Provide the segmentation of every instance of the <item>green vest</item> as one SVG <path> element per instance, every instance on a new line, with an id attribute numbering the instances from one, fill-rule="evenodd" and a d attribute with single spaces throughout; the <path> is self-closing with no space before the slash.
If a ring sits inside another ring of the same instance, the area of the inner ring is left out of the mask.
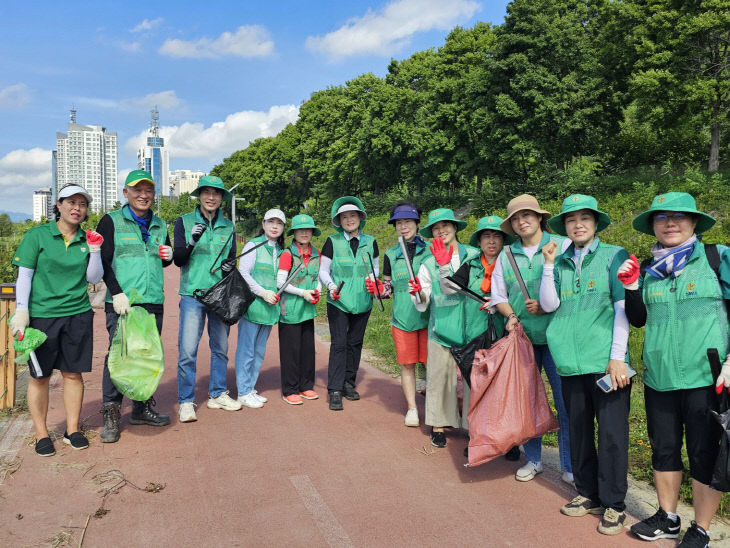
<path id="1" fill-rule="evenodd" d="M 725 358 L 728 348 L 728 321 L 726 309 L 718 279 L 707 260 L 703 244 L 698 242 L 689 260 L 678 278 L 657 279 L 646 273 L 642 280 L 642 293 L 647 312 L 643 357 L 645 365 L 644 383 L 655 390 L 664 391 L 711 386 L 714 382 L 707 356 L 707 348 L 717 348 L 721 361 Z M 728 252 L 724 246 L 717 246 L 721 254 Z"/>
<path id="2" fill-rule="evenodd" d="M 142 239 L 140 228 L 131 216 L 128 204 L 120 209 L 107 213 L 114 223 L 114 243 L 115 249 L 112 264 L 113 271 L 122 290 L 129 297 L 133 288 L 139 292 L 141 299 L 136 303 L 157 304 L 164 304 L 163 279 L 163 268 L 159 253 L 159 246 L 165 244 L 168 235 L 165 221 L 153 214 L 149 229 L 150 236 L 146 244 Z M 111 304 L 112 296 L 108 289 L 105 301 Z"/>
<path id="3" fill-rule="evenodd" d="M 553 314 L 534 315 L 527 312 L 522 294 L 514 272 L 504 251 L 500 254 L 504 279 L 508 294 L 508 301 L 521 323 L 532 344 L 547 344 L 547 339 L 545 333 Z M 524 253 L 520 240 L 510 245 L 517 265 L 525 283 L 529 296 L 533 299 L 539 300 L 539 290 L 544 260 L 541 250 L 544 245 L 552 241 L 556 243 L 560 252 L 564 237 L 544 232 L 537 251 L 530 261 Z"/>
<path id="4" fill-rule="evenodd" d="M 347 313 L 356 314 L 367 312 L 372 308 L 372 296 L 366 291 L 365 280 L 370 270 L 367 252 L 372 257 L 374 250 L 373 246 L 375 241 L 373 237 L 362 233 L 359 236 L 359 246 L 355 255 L 353 255 L 349 242 L 342 233 L 330 236 L 333 248 L 333 254 L 330 271 L 333 282 L 337 285 L 341 281 L 345 280 L 340 299 L 333 301 L 328 294 L 328 303 Z M 363 262 L 363 258 L 368 262 L 368 266 Z"/>
<path id="5" fill-rule="evenodd" d="M 570 246 L 564 254 L 558 256 L 555 263 L 555 279 L 559 286 L 560 305 L 554 313 L 546 332 L 549 348 L 559 374 L 565 376 L 603 373 L 609 363 L 613 338 L 614 309 L 609 276 L 609 271 L 615 256 L 622 248 L 600 242 L 597 237 L 591 245 L 592 250 L 584 256 L 580 272 L 572 259 L 575 245 Z"/>
<path id="6" fill-rule="evenodd" d="M 466 340 L 468 342 L 479 336 L 487 330 L 488 326 L 488 312 L 479 309 L 482 305 L 472 299 L 467 298 L 465 302 L 466 316 Z M 477 256 L 468 261 L 469 269 L 469 277 L 468 288 L 478 294 L 482 295 L 481 284 L 484 277 L 484 268 L 481 261 L 482 254 L 480 252 Z M 506 318 L 497 312 L 492 317 L 498 337 L 502 336 L 506 322 Z M 491 293 L 487 293 L 484 297 L 490 297 Z"/>
<path id="7" fill-rule="evenodd" d="M 432 255 L 423 260 L 422 265 L 428 269 L 431 279 L 431 288 L 429 324 L 429 338 L 442 346 L 448 347 L 464 345 L 472 339 L 467 340 L 466 325 L 466 313 L 465 298 L 459 294 L 448 295 L 442 294 L 439 276 L 439 267 Z M 458 243 L 459 259 L 462 264 L 480 253 L 478 249 Z"/>
<path id="8" fill-rule="evenodd" d="M 404 257 L 398 244 L 385 251 L 389 260 L 391 271 L 391 281 L 393 290 L 392 297 L 393 301 L 391 325 L 404 331 L 413 332 L 427 327 L 429 315 L 428 311 L 421 312 L 417 311 L 411 299 L 408 282 L 410 278 Z M 427 246 L 420 246 L 416 245 L 416 249 L 412 265 L 414 273 L 417 273 L 422 261 L 430 255 Z"/>
<path id="9" fill-rule="evenodd" d="M 277 291 L 276 280 L 278 269 L 274 263 L 273 254 L 273 246 L 266 244 L 261 246 L 256 249 L 256 257 L 254 266 L 251 272 L 251 276 L 261 287 L 275 292 Z M 280 315 L 280 307 L 278 303 L 274 305 L 270 305 L 260 297 L 257 296 L 243 316 L 247 320 L 253 323 L 264 325 L 273 325 L 277 323 Z M 254 245 L 267 239 L 263 234 L 249 241 Z"/>
<path id="10" fill-rule="evenodd" d="M 304 298 L 297 295 L 286 293 L 286 290 L 282 295 L 280 303 L 281 313 L 279 321 L 286 324 L 294 324 L 303 322 L 311 319 L 317 316 L 316 305 L 307 302 Z M 307 290 L 312 290 L 317 288 L 319 271 L 319 253 L 315 247 L 311 246 L 311 255 L 306 267 L 302 269 L 291 283 L 292 286 Z M 300 257 L 299 249 L 295 242 L 288 248 L 292 256 L 292 271 L 297 268 L 302 261 Z"/>
<path id="11" fill-rule="evenodd" d="M 195 289 L 207 289 L 222 279 L 222 271 L 218 270 L 214 275 L 209 272 L 218 266 L 230 255 L 222 248 L 232 246 L 229 237 L 234 231 L 233 223 L 222 215 L 219 209 L 215 218 L 215 224 L 211 229 L 210 222 L 202 215 L 198 205 L 194 211 L 181 216 L 185 231 L 185 242 L 190 241 L 192 230 L 196 223 L 204 224 L 208 227 L 193 248 L 187 263 L 181 267 L 180 288 L 178 294 L 192 296 Z"/>

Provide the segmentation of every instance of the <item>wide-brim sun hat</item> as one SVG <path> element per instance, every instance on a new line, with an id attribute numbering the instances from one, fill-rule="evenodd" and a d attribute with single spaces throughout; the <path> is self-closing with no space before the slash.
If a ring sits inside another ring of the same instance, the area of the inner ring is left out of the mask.
<path id="1" fill-rule="evenodd" d="M 92 202 L 92 197 L 82 186 L 74 184 L 70 184 L 61 188 L 58 192 L 57 201 L 67 198 L 76 194 L 80 194 L 84 196 L 87 201 L 87 205 Z"/>
<path id="2" fill-rule="evenodd" d="M 503 236 L 505 245 L 509 245 L 515 241 L 516 237 L 505 233 L 501 228 L 502 218 L 496 215 L 491 215 L 481 218 L 478 222 L 475 232 L 471 236 L 469 243 L 471 246 L 479 248 L 480 246 L 480 239 L 482 231 L 489 230 L 500 232 Z"/>
<path id="3" fill-rule="evenodd" d="M 126 178 L 125 182 L 125 186 L 133 187 L 141 182 L 145 181 L 151 183 L 154 187 L 155 183 L 151 174 L 144 170 L 135 170 L 130 172 Z"/>
<path id="4" fill-rule="evenodd" d="M 551 213 L 541 208 L 537 200 L 534 196 L 528 194 L 524 194 L 511 199 L 507 206 L 507 216 L 501 224 L 501 230 L 508 235 L 516 235 L 511 226 L 511 218 L 520 211 L 525 210 L 530 210 L 542 216 L 543 220 L 549 219 L 552 215 Z"/>
<path id="5" fill-rule="evenodd" d="M 444 208 L 440 208 L 431 211 L 428 216 L 428 223 L 419 231 L 422 236 L 429 238 L 433 238 L 432 228 L 435 223 L 440 222 L 450 222 L 456 224 L 456 232 L 463 230 L 467 224 L 466 222 L 455 218 L 453 210 Z"/>
<path id="6" fill-rule="evenodd" d="M 321 235 L 321 230 L 316 226 L 314 221 L 312 217 L 308 215 L 304 214 L 298 214 L 292 218 L 292 224 L 291 228 L 287 232 L 287 237 L 293 234 L 295 230 L 302 229 L 313 229 L 313 236 L 317 236 Z"/>
<path id="7" fill-rule="evenodd" d="M 343 230 L 339 218 L 340 214 L 347 211 L 355 211 L 359 213 L 361 221 L 360 220 L 359 230 L 363 229 L 365 225 L 367 216 L 362 203 L 357 197 L 351 196 L 345 196 L 337 199 L 333 204 L 331 210 L 331 218 L 333 226 L 341 233 Z"/>
<path id="8" fill-rule="evenodd" d="M 669 192 L 656 196 L 653 200 L 650 209 L 641 213 L 634 218 L 632 222 L 633 228 L 638 231 L 652 236 L 656 236 L 653 227 L 652 216 L 659 211 L 679 212 L 690 213 L 696 215 L 698 220 L 695 230 L 695 234 L 700 234 L 708 230 L 716 223 L 716 219 L 710 215 L 696 209 L 696 202 L 693 196 L 687 193 L 681 192 Z"/>
<path id="9" fill-rule="evenodd" d="M 596 233 L 600 232 L 611 224 L 611 220 L 608 214 L 599 210 L 597 204 L 597 200 L 591 196 L 580 194 L 574 194 L 564 199 L 562 205 L 560 214 L 550 218 L 547 222 L 553 232 L 563 236 L 567 236 L 564 219 L 568 213 L 584 210 L 589 210 L 595 213 L 597 217 L 596 224 Z"/>
<path id="10" fill-rule="evenodd" d="M 199 198 L 199 194 L 203 187 L 208 187 L 217 189 L 222 191 L 223 195 L 223 201 L 230 201 L 232 198 L 232 194 L 229 190 L 225 188 L 223 181 L 219 177 L 208 175 L 200 178 L 197 188 L 190 193 L 191 195 Z"/>

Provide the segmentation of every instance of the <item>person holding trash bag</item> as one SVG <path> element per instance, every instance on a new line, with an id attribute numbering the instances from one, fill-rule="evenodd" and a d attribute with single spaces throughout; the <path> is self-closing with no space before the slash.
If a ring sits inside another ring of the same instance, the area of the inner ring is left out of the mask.
<path id="1" fill-rule="evenodd" d="M 365 331 L 372 307 L 374 296 L 382 294 L 383 286 L 377 278 L 379 274 L 379 255 L 377 243 L 373 237 L 362 232 L 366 222 L 366 214 L 362 202 L 354 196 L 344 196 L 336 200 L 331 209 L 331 220 L 338 233 L 327 238 L 321 252 L 320 281 L 328 289 L 327 312 L 331 341 L 328 368 L 328 390 L 330 410 L 343 410 L 342 396 L 351 401 L 359 400 L 360 396 L 355 387 Z M 374 281 L 370 276 L 369 262 L 372 261 Z"/>
<path id="2" fill-rule="evenodd" d="M 89 442 L 78 427 L 84 391 L 82 374 L 92 370 L 93 316 L 87 292 L 88 283 L 97 284 L 103 275 L 100 253 L 102 238 L 97 232 L 79 230 L 80 226 L 87 218 L 87 210 L 92 198 L 83 187 L 72 184 L 60 188 L 54 209 L 55 221 L 31 228 L 24 236 L 11 263 L 19 267 L 16 289 L 16 311 L 10 320 L 11 333 L 21 338 L 28 327 L 41 331 L 48 337 L 35 351 L 39 370 L 29 364 L 30 377 L 27 393 L 27 399 L 36 434 L 35 452 L 40 456 L 47 457 L 55 454 L 53 442 L 49 436 L 46 423 L 49 399 L 49 382 L 53 369 L 59 369 L 62 374 L 66 428 L 62 441 L 77 450 L 86 449 Z"/>
<path id="3" fill-rule="evenodd" d="M 255 252 L 244 255 L 239 262 L 239 271 L 256 298 L 251 304 L 238 323 L 238 333 L 236 355 L 236 379 L 238 394 L 238 402 L 249 408 L 261 408 L 269 399 L 259 394 L 255 387 L 265 354 L 267 341 L 273 325 L 279 321 L 280 311 L 277 287 L 278 259 L 284 243 L 283 236 L 286 218 L 282 210 L 274 208 L 265 212 L 259 235 L 245 244 L 241 252 L 245 252 L 259 244 Z"/>
<path id="4" fill-rule="evenodd" d="M 277 278 L 277 288 L 285 287 L 280 305 L 281 311 L 279 322 L 279 344 L 281 368 L 282 398 L 284 402 L 293 405 L 301 405 L 304 400 L 314 400 L 320 396 L 313 390 L 315 377 L 314 319 L 317 315 L 316 305 L 320 298 L 319 264 L 320 260 L 319 251 L 311 244 L 312 236 L 320 236 L 321 232 L 310 215 L 298 214 L 292 220 L 292 226 L 286 234 L 294 236 L 290 246 L 281 253 Z M 301 266 L 300 272 L 285 286 L 287 279 Z"/>
<path id="5" fill-rule="evenodd" d="M 405 426 L 418 427 L 420 423 L 415 399 L 416 385 L 415 367 L 417 363 L 425 364 L 427 360 L 428 322 L 428 312 L 416 310 L 410 298 L 410 283 L 411 278 L 406 261 L 410 262 L 413 274 L 418 271 L 423 260 L 430 255 L 426 243 L 418 233 L 421 211 L 414 203 L 400 200 L 392 209 L 388 223 L 393 225 L 396 232 L 403 240 L 406 251 L 405 256 L 401 244 L 396 244 L 385 252 L 383 266 L 384 295 L 392 295 L 393 301 L 391 327 L 397 361 L 401 368 L 401 384 L 408 407 L 404 421 Z"/>
<path id="6" fill-rule="evenodd" d="M 200 178 L 197 188 L 191 194 L 200 200 L 194 211 L 179 217 L 174 226 L 174 238 L 173 261 L 181 270 L 179 294 L 181 295 L 180 302 L 177 379 L 180 422 L 193 422 L 197 420 L 194 401 L 194 392 L 198 346 L 207 318 L 211 360 L 207 408 L 234 411 L 241 409 L 241 404 L 230 397 L 226 385 L 229 326 L 193 296 L 195 289 L 206 289 L 218 282 L 235 267 L 236 246 L 234 222 L 224 217 L 220 208 L 223 201 L 230 201 L 232 196 L 219 177 L 209 175 Z"/>
<path id="7" fill-rule="evenodd" d="M 509 332 L 518 321 L 522 323 L 525 333 L 532 343 L 538 368 L 544 368 L 551 386 L 559 424 L 558 441 L 562 480 L 572 484 L 573 478 L 570 457 L 568 418 L 563 399 L 560 379 L 547 343 L 546 330 L 552 316 L 541 308 L 538 298 L 544 260 L 541 250 L 547 243 L 556 242 L 562 254 L 572 242 L 566 238 L 548 233 L 547 220 L 552 214 L 540 208 L 538 201 L 532 195 L 524 194 L 510 200 L 507 207 L 507 216 L 500 226 L 505 233 L 517 236 L 518 240 L 503 249 L 492 274 L 492 293 L 490 305 L 496 308 L 508 320 L 504 328 Z M 522 445 L 528 462 L 516 471 L 515 479 L 519 481 L 529 481 L 544 470 L 541 461 L 542 447 L 542 437 L 537 437 Z M 513 257 L 517 269 L 512 266 L 509 255 Z"/>
<path id="8" fill-rule="evenodd" d="M 139 306 L 155 316 L 158 333 L 162 330 L 164 301 L 163 282 L 163 268 L 172 264 L 173 254 L 165 221 L 153 214 L 151 210 L 155 197 L 155 184 L 151 174 L 143 170 L 133 170 L 126 178 L 123 193 L 128 202 L 120 209 L 108 213 L 100 219 L 97 230 L 104 238 L 101 251 L 107 293 L 105 301 L 106 327 L 109 334 L 110 347 L 115 335 L 120 316 L 125 315 L 131 310 L 129 295 L 134 288 L 141 298 L 132 305 Z M 103 416 L 103 426 L 100 438 L 103 443 L 114 443 L 120 438 L 120 415 L 123 396 L 114 384 L 109 373 L 107 353 L 102 380 L 103 402 L 101 412 Z M 133 401 L 130 424 L 137 425 L 143 424 L 160 427 L 170 424 L 169 416 L 156 412 L 154 397 L 144 401 Z"/>
<path id="9" fill-rule="evenodd" d="M 626 288 L 626 313 L 631 324 L 637 327 L 646 326 L 643 354 L 646 416 L 659 509 L 654 515 L 632 526 L 631 531 L 644 540 L 679 537 L 681 522 L 676 512 L 683 467 L 681 456 L 684 434 L 692 484 L 695 518 L 679 546 L 708 546 L 710 522 L 718 507 L 722 493 L 710 488 L 722 430 L 709 411 L 715 407 L 715 388 L 730 387 L 730 359 L 726 359 L 729 333 L 726 301 L 730 296 L 730 254 L 725 246 L 703 244 L 699 237 L 716 223 L 713 217 L 698 210 L 693 196 L 682 192 L 670 192 L 654 197 L 650 208 L 635 217 L 632 224 L 635 230 L 656 237 L 657 242 L 651 249 L 652 259 L 640 267 L 634 256 L 624 262 L 617 275 Z M 726 360 L 716 381 L 713 376 L 707 354 L 709 348 L 716 349 L 721 360 Z"/>
<path id="10" fill-rule="evenodd" d="M 416 279 L 411 281 L 412 299 L 416 309 L 421 312 L 429 309 L 427 376 L 427 387 L 425 409 L 425 423 L 431 427 L 430 440 L 433 446 L 443 448 L 447 443 L 444 431 L 446 427 L 467 428 L 467 416 L 469 396 L 468 384 L 464 383 L 463 412 L 459 417 L 457 389 L 457 365 L 449 349 L 453 346 L 463 346 L 467 341 L 467 323 L 465 298 L 458 294 L 447 295 L 442 291 L 439 278 L 453 274 L 463 264 L 478 256 L 479 252 L 476 248 L 461 244 L 456 234 L 466 226 L 466 222 L 455 219 L 452 209 L 435 209 L 429 213 L 427 225 L 419 231 L 422 236 L 433 239 L 430 249 L 431 255 L 422 261 Z"/>
<path id="11" fill-rule="evenodd" d="M 624 288 L 615 275 L 629 255 L 623 248 L 604 243 L 595 235 L 612 223 L 609 216 L 598 209 L 595 198 L 575 193 L 563 201 L 561 213 L 549 219 L 548 224 L 555 233 L 569 238 L 572 243 L 562 255 L 557 252 L 557 244 L 551 242 L 542 247 L 544 262 L 540 291 L 540 306 L 548 313 L 555 311 L 546 332 L 548 345 L 561 379 L 564 400 L 569 419 L 570 449 L 577 496 L 560 509 L 564 515 L 579 517 L 588 514 L 602 514 L 597 531 L 610 536 L 624 532 L 628 465 L 628 420 L 630 407 L 631 385 L 627 367 L 629 326 L 625 311 Z M 612 389 L 606 393 L 595 382 L 606 374 L 610 375 Z M 598 425 L 598 446 L 596 451 L 594 420 Z"/>

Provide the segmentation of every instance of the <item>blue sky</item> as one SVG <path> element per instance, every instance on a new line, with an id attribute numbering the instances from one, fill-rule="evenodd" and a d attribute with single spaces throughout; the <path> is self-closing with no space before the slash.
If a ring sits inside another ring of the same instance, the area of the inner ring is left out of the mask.
<path id="1" fill-rule="evenodd" d="M 136 166 L 136 150 L 146 135 L 152 106 L 158 105 L 162 130 L 171 158 L 171 169 L 198 169 L 206 171 L 256 138 L 274 135 L 297 118 L 299 105 L 316 90 L 339 84 L 368 71 L 384 76 L 390 58 L 403 59 L 420 50 L 440 46 L 451 28 L 483 21 L 502 23 L 508 1 L 444 0 L 337 1 L 201 2 L 178 1 L 72 2 L 3 2 L 0 6 L 0 167 L 0 209 L 31 213 L 33 190 L 51 184 L 51 156 L 57 131 L 65 132 L 70 106 L 75 105 L 78 123 L 103 126 L 118 133 L 120 178 Z"/>

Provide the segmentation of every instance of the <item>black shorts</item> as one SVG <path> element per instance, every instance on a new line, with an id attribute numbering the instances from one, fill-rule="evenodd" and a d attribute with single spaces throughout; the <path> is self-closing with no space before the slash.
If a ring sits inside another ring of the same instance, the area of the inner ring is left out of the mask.
<path id="1" fill-rule="evenodd" d="M 47 340 L 34 351 L 42 371 L 42 375 L 36 375 L 32 366 L 29 361 L 29 370 L 32 377 L 37 378 L 43 378 L 50 377 L 54 368 L 64 372 L 79 373 L 90 372 L 92 367 L 94 311 L 90 310 L 79 314 L 54 318 L 31 318 L 30 327 L 40 330 L 47 335 Z"/>
<path id="2" fill-rule="evenodd" d="M 652 467 L 658 471 L 683 471 L 681 456 L 683 434 L 685 438 L 691 477 L 702 484 L 709 485 L 711 481 L 722 432 L 720 426 L 709 411 L 715 408 L 716 397 L 713 386 L 690 389 L 661 392 L 645 386 L 645 402 L 648 432 L 652 450 Z"/>

